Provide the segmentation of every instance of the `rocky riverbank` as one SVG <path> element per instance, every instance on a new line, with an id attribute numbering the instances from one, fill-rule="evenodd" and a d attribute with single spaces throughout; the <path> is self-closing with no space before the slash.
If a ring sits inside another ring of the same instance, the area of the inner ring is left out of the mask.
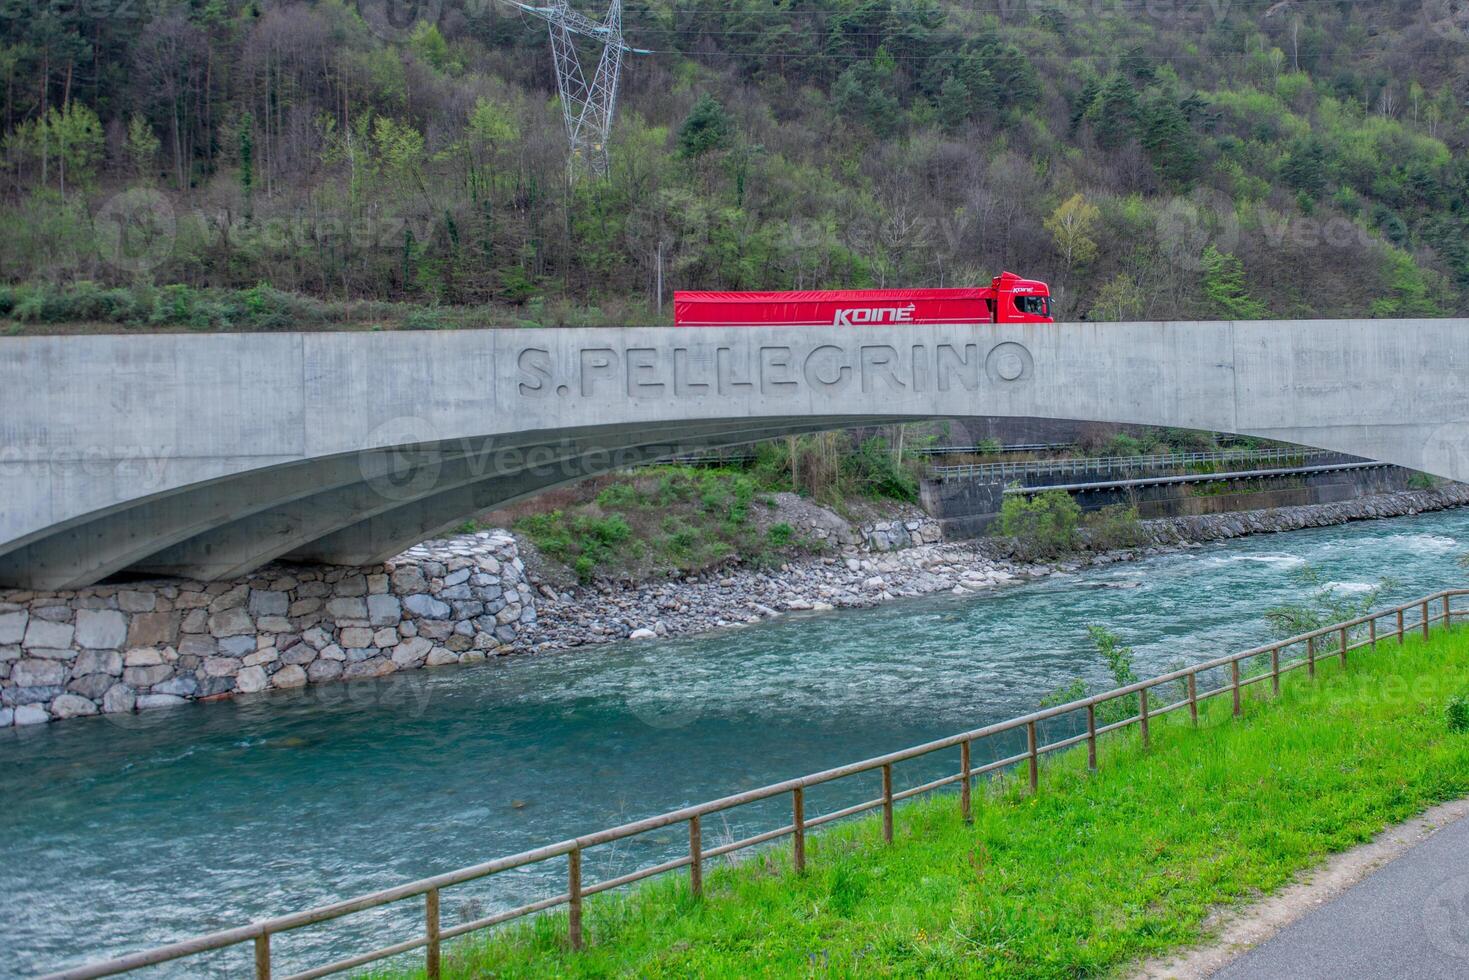
<path id="1" fill-rule="evenodd" d="M 919 545 L 876 554 L 869 535 L 863 535 L 867 551 L 849 547 L 840 555 L 809 558 L 772 569 L 735 568 L 675 581 L 633 585 L 609 583 L 563 590 L 532 580 L 539 593 L 537 626 L 526 636 L 535 649 L 555 649 L 630 639 L 649 639 L 756 623 L 785 613 L 868 607 L 896 599 L 943 593 L 978 592 L 1091 565 L 1132 560 L 1181 548 L 1250 534 L 1273 533 L 1438 510 L 1469 504 L 1469 485 L 1451 485 L 1437 489 L 1376 495 L 1339 503 L 1164 519 L 1140 522 L 1147 545 L 1103 554 L 1086 551 L 1055 563 L 1032 563 L 1015 559 L 1012 546 L 1001 538 Z"/>
<path id="2" fill-rule="evenodd" d="M 93 715 L 114 716 L 205 700 L 388 674 L 422 667 L 471 662 L 525 647 L 524 635 L 536 622 L 535 604 L 514 539 L 507 532 L 483 532 L 412 549 L 383 565 L 360 568 L 269 566 L 241 580 L 208 583 L 183 580 L 162 580 L 57 592 L 0 591 L 0 729 Z"/>
<path id="3" fill-rule="evenodd" d="M 837 551 L 768 568 L 734 566 L 675 581 L 564 587 L 523 560 L 520 545 L 509 532 L 494 530 L 423 544 L 382 565 L 368 568 L 270 566 L 240 581 L 207 583 L 166 579 L 51 593 L 0 590 L 0 728 L 92 715 L 117 715 L 201 700 L 247 695 L 450 664 L 472 664 L 497 655 L 684 634 L 749 624 L 785 614 L 865 607 L 899 599 L 941 593 L 972 594 L 1088 565 L 1125 561 L 1210 541 L 1416 513 L 1469 504 L 1469 485 L 1436 489 L 1385 494 L 1338 503 L 1143 522 L 1144 546 L 1103 553 L 1086 552 L 1048 565 L 1019 560 L 1004 539 L 930 543 L 936 528 L 920 516 L 905 515 L 833 537 Z"/>

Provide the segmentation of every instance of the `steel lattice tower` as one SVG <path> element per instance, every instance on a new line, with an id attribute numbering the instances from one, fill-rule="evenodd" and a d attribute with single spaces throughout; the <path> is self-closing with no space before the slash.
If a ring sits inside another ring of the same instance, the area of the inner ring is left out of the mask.
<path id="1" fill-rule="evenodd" d="M 622 0 L 611 0 L 604 20 L 599 23 L 572 9 L 566 0 L 560 0 L 552 6 L 535 6 L 508 0 L 514 7 L 547 20 L 564 121 L 569 143 L 569 168 L 573 176 L 584 170 L 598 177 L 606 176 L 609 168 L 607 145 L 615 112 L 620 72 L 624 55 L 628 53 L 651 53 L 629 47 L 622 36 Z M 601 47 L 595 72 L 588 82 L 576 44 L 577 35 L 594 39 Z"/>

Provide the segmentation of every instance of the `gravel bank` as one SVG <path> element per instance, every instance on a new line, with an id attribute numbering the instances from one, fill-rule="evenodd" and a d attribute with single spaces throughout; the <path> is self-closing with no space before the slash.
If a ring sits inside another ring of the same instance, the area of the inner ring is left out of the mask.
<path id="1" fill-rule="evenodd" d="M 1441 488 L 1370 496 L 1339 503 L 1166 519 L 1142 522 L 1151 543 L 1143 547 L 1106 553 L 1082 552 L 1066 560 L 1049 564 L 1016 560 L 1007 541 L 996 539 L 920 544 L 897 551 L 879 552 L 847 546 L 839 555 L 816 556 L 765 570 L 738 566 L 690 578 L 632 585 L 604 582 L 584 587 L 560 588 L 531 577 L 538 593 L 536 626 L 525 638 L 536 651 L 689 634 L 755 623 L 793 611 L 863 608 L 898 599 L 943 593 L 978 592 L 1084 567 L 1130 560 L 1250 534 L 1274 533 L 1439 510 L 1469 504 L 1469 485 L 1449 485 Z"/>

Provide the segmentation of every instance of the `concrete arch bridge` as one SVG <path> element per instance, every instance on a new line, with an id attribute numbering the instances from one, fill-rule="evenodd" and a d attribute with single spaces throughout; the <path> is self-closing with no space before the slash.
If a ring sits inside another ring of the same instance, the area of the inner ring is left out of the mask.
<path id="1" fill-rule="evenodd" d="M 241 575 L 274 559 L 362 565 L 382 560 L 477 513 L 600 472 L 680 451 L 854 425 L 969 416 L 1040 417 L 1197 428 L 1272 438 L 1387 461 L 1452 479 L 1469 480 L 1469 319 L 1069 324 L 930 327 L 484 330 L 443 333 L 324 333 L 7 338 L 0 347 L 0 585 L 40 589 L 77 588 L 123 572 L 215 579 Z"/>

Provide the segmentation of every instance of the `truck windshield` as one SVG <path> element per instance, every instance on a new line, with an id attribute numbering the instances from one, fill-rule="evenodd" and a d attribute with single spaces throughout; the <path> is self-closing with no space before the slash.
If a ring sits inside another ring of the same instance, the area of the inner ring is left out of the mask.
<path id="1" fill-rule="evenodd" d="M 1023 314 L 1045 316 L 1049 315 L 1048 310 L 1048 298 L 1040 296 L 1016 296 L 1015 301 L 1016 309 Z"/>

